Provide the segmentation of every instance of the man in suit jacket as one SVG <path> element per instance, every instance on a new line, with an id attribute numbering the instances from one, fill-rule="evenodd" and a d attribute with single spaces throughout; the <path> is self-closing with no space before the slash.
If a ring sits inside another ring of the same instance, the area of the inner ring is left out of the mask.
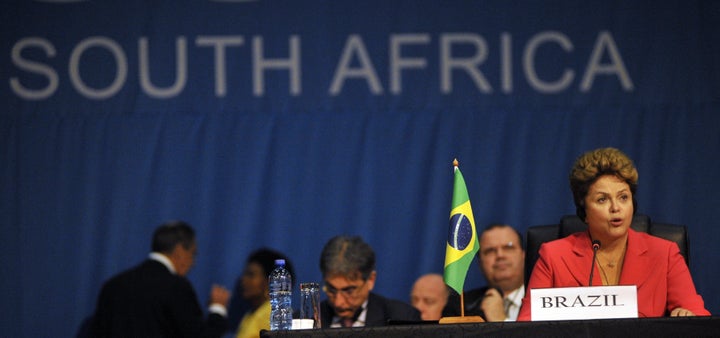
<path id="1" fill-rule="evenodd" d="M 321 305 L 321 324 L 322 328 L 338 327 L 385 326 L 390 320 L 405 321 L 421 321 L 419 312 L 409 304 L 396 300 L 388 299 L 372 292 L 376 278 L 375 263 L 375 254 L 371 247 L 359 237 L 338 236 L 331 239 L 323 248 L 320 261 L 320 266 L 325 284 L 323 288 L 328 297 Z"/>
<path id="2" fill-rule="evenodd" d="M 508 224 L 491 224 L 483 230 L 480 236 L 480 249 L 478 253 L 479 266 L 488 283 L 486 287 L 471 290 L 464 293 L 465 315 L 475 315 L 480 316 L 489 322 L 506 321 L 513 321 L 517 319 L 522 299 L 525 293 L 524 280 L 524 267 L 525 253 L 521 234 Z M 443 311 L 443 317 L 461 316 L 460 296 L 453 290 Z"/>
<path id="3" fill-rule="evenodd" d="M 138 266 L 117 275 L 104 284 L 100 293 L 94 318 L 93 331 L 95 337 L 220 337 L 226 332 L 226 308 L 230 295 L 229 291 L 219 286 L 213 286 L 210 298 L 211 305 L 206 321 L 194 290 L 186 276 L 193 264 L 197 248 L 194 231 L 187 223 L 176 221 L 163 224 L 155 230 L 152 242 L 152 252 L 149 258 Z"/>

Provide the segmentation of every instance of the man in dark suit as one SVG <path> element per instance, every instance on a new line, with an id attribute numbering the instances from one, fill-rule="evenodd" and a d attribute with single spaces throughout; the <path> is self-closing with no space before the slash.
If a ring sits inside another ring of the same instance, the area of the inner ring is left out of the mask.
<path id="1" fill-rule="evenodd" d="M 154 232 L 150 257 L 141 264 L 112 278 L 103 285 L 99 296 L 93 324 L 93 337 L 220 337 L 226 332 L 226 308 L 230 295 L 229 291 L 220 286 L 214 285 L 211 290 L 209 316 L 205 319 L 194 289 L 186 276 L 194 262 L 194 257 L 197 249 L 194 230 L 186 223 L 179 221 L 172 221 L 159 226 Z"/>
<path id="2" fill-rule="evenodd" d="M 486 287 L 471 290 L 464 293 L 465 316 L 474 315 L 480 316 L 489 322 L 506 321 L 516 321 L 525 291 L 524 282 L 524 267 L 525 253 L 521 235 L 517 230 L 506 224 L 491 224 L 480 234 L 480 249 L 478 253 L 479 266 L 488 283 Z M 452 290 L 443 313 L 443 317 L 460 316 L 460 296 Z"/>
<path id="3" fill-rule="evenodd" d="M 320 260 L 320 267 L 325 284 L 323 288 L 329 298 L 321 303 L 321 324 L 323 328 L 338 327 L 385 326 L 390 320 L 405 321 L 421 321 L 419 312 L 407 303 L 386 298 L 371 292 L 374 287 L 376 278 L 375 263 L 375 254 L 371 247 L 359 237 L 338 236 L 331 239 L 323 249 Z"/>

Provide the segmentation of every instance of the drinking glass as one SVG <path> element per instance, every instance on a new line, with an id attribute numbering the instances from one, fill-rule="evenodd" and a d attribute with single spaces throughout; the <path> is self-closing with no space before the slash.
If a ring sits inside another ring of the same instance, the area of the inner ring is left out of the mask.
<path id="1" fill-rule="evenodd" d="M 320 288 L 318 283 L 312 282 L 305 283 L 300 283 L 300 320 L 309 320 L 301 325 L 304 328 L 321 328 L 320 301 Z M 310 320 L 312 320 L 312 324 L 310 324 Z"/>

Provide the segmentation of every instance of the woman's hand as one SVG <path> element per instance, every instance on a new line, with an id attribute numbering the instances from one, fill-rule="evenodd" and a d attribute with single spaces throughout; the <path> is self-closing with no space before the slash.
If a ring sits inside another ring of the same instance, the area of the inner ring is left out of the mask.
<path id="1" fill-rule="evenodd" d="M 695 316 L 695 314 L 691 311 L 684 308 L 679 307 L 674 309 L 673 309 L 670 314 L 671 317 L 680 317 Z"/>

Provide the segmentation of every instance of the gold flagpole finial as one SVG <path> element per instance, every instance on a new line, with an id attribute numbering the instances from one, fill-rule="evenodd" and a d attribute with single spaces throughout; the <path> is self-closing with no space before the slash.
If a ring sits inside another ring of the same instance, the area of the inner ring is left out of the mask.
<path id="1" fill-rule="evenodd" d="M 459 163 L 457 159 L 455 158 L 453 161 L 453 165 L 454 167 L 458 167 L 459 165 Z"/>

